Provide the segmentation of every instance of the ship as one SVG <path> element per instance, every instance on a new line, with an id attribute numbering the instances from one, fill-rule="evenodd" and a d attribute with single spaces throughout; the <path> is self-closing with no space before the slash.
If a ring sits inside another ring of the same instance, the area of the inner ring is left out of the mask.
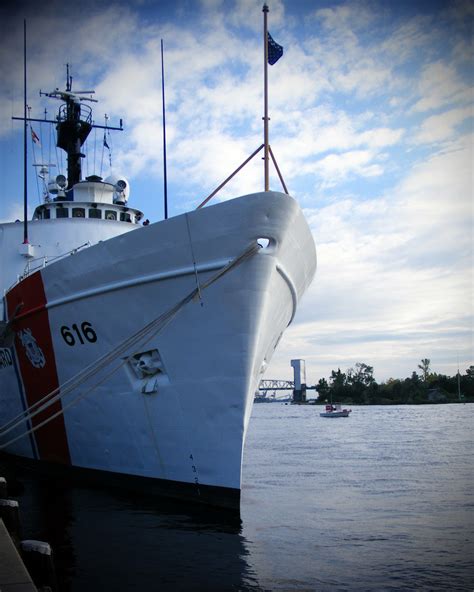
<path id="1" fill-rule="evenodd" d="M 72 473 L 79 477 L 136 488 L 143 492 L 233 509 L 240 508 L 243 452 L 256 389 L 286 328 L 291 324 L 300 301 L 316 273 L 316 252 L 312 234 L 298 202 L 286 193 L 267 189 L 210 205 L 152 223 L 130 204 L 130 184 L 124 176 L 83 176 L 82 147 L 94 125 L 91 106 L 85 94 L 74 90 L 68 73 L 65 91 L 56 89 L 45 95 L 61 102 L 55 122 L 58 147 L 67 153 L 67 174 L 49 175 L 43 202 L 37 206 L 31 219 L 0 224 L 0 282 L 3 292 L 0 317 L 0 452 L 10 458 L 53 474 Z"/>

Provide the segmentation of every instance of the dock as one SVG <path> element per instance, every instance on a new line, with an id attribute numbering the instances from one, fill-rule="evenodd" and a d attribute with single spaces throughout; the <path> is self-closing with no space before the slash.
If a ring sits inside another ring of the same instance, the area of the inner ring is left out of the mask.
<path id="1" fill-rule="evenodd" d="M 7 530 L 2 519 L 0 519 L 0 592 L 37 592 L 37 590 Z"/>

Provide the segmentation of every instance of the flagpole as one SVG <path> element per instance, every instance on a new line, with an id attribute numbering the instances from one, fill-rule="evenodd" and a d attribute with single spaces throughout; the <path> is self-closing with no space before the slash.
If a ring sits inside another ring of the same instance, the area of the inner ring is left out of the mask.
<path id="1" fill-rule="evenodd" d="M 269 10 L 268 6 L 265 3 L 262 10 L 264 15 L 264 119 L 264 179 L 265 191 L 269 191 L 269 139 L 268 120 L 269 122 L 268 113 L 268 40 L 267 17 Z"/>

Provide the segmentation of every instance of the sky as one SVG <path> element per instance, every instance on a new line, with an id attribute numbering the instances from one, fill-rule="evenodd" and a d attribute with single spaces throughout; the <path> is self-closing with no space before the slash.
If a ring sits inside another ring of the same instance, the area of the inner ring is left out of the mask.
<path id="1" fill-rule="evenodd" d="M 474 364 L 473 199 L 472 152 L 473 122 L 473 1 L 375 0 L 350 1 L 269 0 L 269 30 L 285 55 L 269 69 L 270 141 L 290 194 L 300 203 L 313 233 L 318 252 L 318 270 L 264 377 L 291 380 L 290 358 L 305 359 L 308 385 L 340 368 L 343 372 L 360 362 L 373 366 L 377 381 L 410 376 L 424 357 L 431 360 L 431 371 L 451 375 Z M 130 0 L 126 2 L 20 2 L 6 2 L 0 9 L 2 44 L 0 51 L 0 128 L 1 222 L 22 218 L 22 124 L 10 118 L 23 113 L 23 18 L 27 19 L 28 95 L 31 117 L 54 116 L 59 105 L 38 94 L 65 86 L 65 64 L 69 62 L 75 90 L 96 90 L 95 123 L 116 125 L 122 117 L 125 131 L 110 134 L 112 170 L 107 151 L 102 155 L 101 132 L 88 140 L 86 174 L 124 174 L 131 184 L 130 205 L 141 209 L 152 222 L 163 218 L 163 167 L 160 39 L 165 46 L 165 63 L 169 215 L 174 216 L 194 208 L 262 143 L 263 90 L 262 1 L 250 0 Z M 218 201 L 263 190 L 263 165 L 257 157 L 214 199 Z M 29 160 L 57 162 L 47 127 L 37 123 L 35 131 L 43 140 Z M 29 183 L 30 214 L 39 202 L 38 183 L 32 172 Z M 272 172 L 271 189 L 280 190 L 279 178 Z"/>

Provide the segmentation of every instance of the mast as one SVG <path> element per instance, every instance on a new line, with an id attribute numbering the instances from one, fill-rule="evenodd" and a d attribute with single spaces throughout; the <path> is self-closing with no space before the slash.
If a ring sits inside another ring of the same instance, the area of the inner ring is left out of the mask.
<path id="1" fill-rule="evenodd" d="M 27 175 L 26 142 L 28 122 L 35 122 L 55 124 L 57 132 L 57 146 L 65 151 L 67 155 L 67 170 L 68 178 L 67 189 L 70 189 L 82 179 L 81 159 L 86 156 L 80 150 L 86 140 L 92 128 L 123 131 L 123 123 L 121 118 L 118 127 L 104 126 L 93 123 L 91 107 L 83 102 L 99 102 L 88 95 L 94 94 L 94 90 L 72 91 L 72 77 L 69 73 L 69 64 L 67 64 L 66 91 L 62 91 L 57 88 L 51 92 L 40 92 L 40 96 L 44 96 L 64 101 L 60 107 L 56 120 L 31 118 L 27 116 L 26 93 L 26 20 L 24 21 L 25 35 L 24 51 L 25 55 L 24 66 L 24 99 L 25 105 L 23 117 L 12 117 L 13 120 L 24 120 L 25 128 L 25 169 L 24 173 L 25 183 L 25 244 L 27 241 L 26 213 L 27 209 L 26 200 L 26 181 Z"/>
<path id="2" fill-rule="evenodd" d="M 67 65 L 67 71 L 66 92 L 61 93 L 61 98 L 65 100 L 65 104 L 60 107 L 59 111 L 57 127 L 57 146 L 62 149 L 67 153 L 67 174 L 68 182 L 67 189 L 70 189 L 82 179 L 81 159 L 85 156 L 81 151 L 82 146 L 86 140 L 92 128 L 92 111 L 89 106 L 81 103 L 84 98 L 72 93 L 72 79 L 69 74 L 69 65 Z"/>
<path id="3" fill-rule="evenodd" d="M 24 19 L 24 237 L 23 244 L 29 244 L 28 235 L 28 223 L 27 200 L 27 130 L 28 126 L 27 115 L 27 72 L 26 41 L 26 19 Z"/>
<path id="4" fill-rule="evenodd" d="M 167 219 L 168 217 L 168 211 L 167 188 L 167 171 L 166 148 L 166 130 L 165 107 L 165 97 L 164 74 L 164 60 L 163 41 L 161 38 L 161 63 L 162 85 L 162 111 L 163 133 L 163 149 L 164 181 L 164 218 Z"/>

